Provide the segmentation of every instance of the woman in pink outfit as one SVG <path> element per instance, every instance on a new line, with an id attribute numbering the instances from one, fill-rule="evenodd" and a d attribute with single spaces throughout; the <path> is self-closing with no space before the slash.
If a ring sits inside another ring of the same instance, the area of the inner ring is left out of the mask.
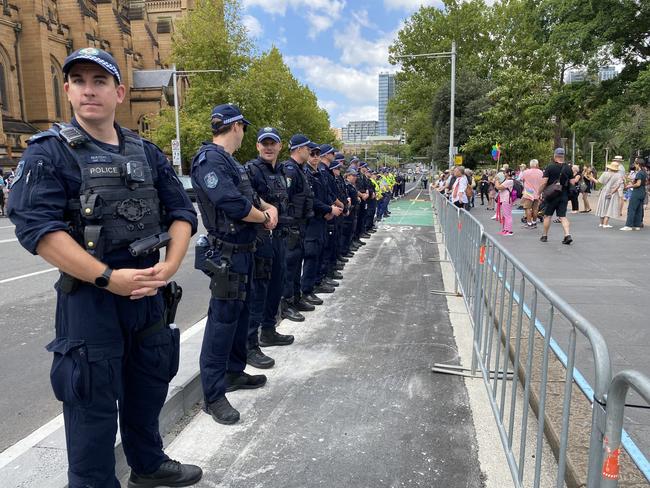
<path id="1" fill-rule="evenodd" d="M 505 178 L 503 182 L 496 181 L 496 188 L 499 192 L 500 214 L 502 226 L 502 231 L 498 234 L 506 236 L 509 236 L 513 234 L 512 227 L 512 216 L 513 202 L 511 198 L 511 191 L 513 187 L 513 182 L 511 172 L 510 170 L 504 170 Z"/>

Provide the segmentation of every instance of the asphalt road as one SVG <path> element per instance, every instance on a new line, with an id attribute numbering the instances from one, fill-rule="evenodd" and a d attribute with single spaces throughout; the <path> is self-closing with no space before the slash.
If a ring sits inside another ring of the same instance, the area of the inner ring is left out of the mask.
<path id="1" fill-rule="evenodd" d="M 16 240 L 13 226 L 8 218 L 0 218 L 0 330 L 2 334 L 0 347 L 0 452 L 40 427 L 61 413 L 61 404 L 54 397 L 50 387 L 49 374 L 51 355 L 43 348 L 54 336 L 55 293 L 53 287 L 59 273 L 39 257 L 30 255 Z M 206 316 L 209 297 L 208 278 L 193 269 L 195 235 L 181 267 L 174 279 L 183 287 L 184 294 L 177 313 L 177 322 L 182 331 Z M 199 233 L 205 231 L 201 224 Z"/>

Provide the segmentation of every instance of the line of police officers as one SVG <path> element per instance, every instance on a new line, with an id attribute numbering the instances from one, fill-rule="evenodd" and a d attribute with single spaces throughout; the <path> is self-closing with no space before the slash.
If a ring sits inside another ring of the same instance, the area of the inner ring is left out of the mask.
<path id="1" fill-rule="evenodd" d="M 119 488 L 115 472 L 114 444 L 119 420 L 123 449 L 131 469 L 128 487 L 189 486 L 201 480 L 202 468 L 170 459 L 164 452 L 157 421 L 171 382 L 179 367 L 180 334 L 173 321 L 182 290 L 170 280 L 179 267 L 198 224 L 196 213 L 166 156 L 154 145 L 115 123 L 115 111 L 126 95 L 118 65 L 108 52 L 88 47 L 74 52 L 64 61 L 65 91 L 76 115 L 70 124 L 58 124 L 32 138 L 17 168 L 7 209 L 19 241 L 29 251 L 40 256 L 62 272 L 57 284 L 56 336 L 46 349 L 54 354 L 50 377 L 55 397 L 63 403 L 68 461 L 68 479 L 70 488 Z M 197 239 L 196 266 L 210 277 L 211 296 L 200 361 L 205 409 L 218 423 L 233 424 L 240 416 L 225 397 L 226 392 L 264 386 L 267 377 L 244 373 L 247 363 L 262 369 L 275 364 L 259 347 L 292 344 L 294 337 L 278 333 L 276 315 L 304 321 L 302 313 L 323 303 L 317 294 L 334 292 L 343 265 L 373 232 L 374 219 L 386 215 L 392 175 L 373 175 L 366 164 L 354 158 L 343 175 L 344 158 L 329 145 L 318 146 L 303 135 L 295 135 L 289 140 L 290 160 L 277 162 L 282 142 L 277 129 L 262 128 L 257 137 L 259 157 L 243 166 L 233 159 L 249 124 L 235 105 L 217 105 L 211 114 L 212 142 L 202 144 L 192 162 L 192 180 L 208 235 Z M 161 262 L 159 248 L 166 247 L 165 259 Z"/>

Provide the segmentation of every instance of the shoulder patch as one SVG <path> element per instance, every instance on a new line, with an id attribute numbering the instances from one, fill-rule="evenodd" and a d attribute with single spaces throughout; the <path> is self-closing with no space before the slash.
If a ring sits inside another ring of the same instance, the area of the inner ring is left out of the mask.
<path id="1" fill-rule="evenodd" d="M 21 178 L 23 174 L 25 162 L 24 160 L 20 160 L 16 169 L 13 180 L 12 180 L 10 186 L 9 184 L 9 189 L 11 189 Z"/>
<path id="2" fill-rule="evenodd" d="M 218 184 L 218 177 L 215 172 L 210 172 L 204 176 L 204 181 L 207 187 L 211 189 L 215 189 Z"/>

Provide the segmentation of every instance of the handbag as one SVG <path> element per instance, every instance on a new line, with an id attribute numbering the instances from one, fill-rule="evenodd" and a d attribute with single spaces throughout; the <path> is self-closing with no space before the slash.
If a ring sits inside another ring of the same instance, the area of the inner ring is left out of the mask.
<path id="1" fill-rule="evenodd" d="M 560 183 L 559 179 L 552 184 L 545 187 L 542 193 L 544 199 L 551 199 L 557 196 L 562 193 L 562 186 Z"/>

